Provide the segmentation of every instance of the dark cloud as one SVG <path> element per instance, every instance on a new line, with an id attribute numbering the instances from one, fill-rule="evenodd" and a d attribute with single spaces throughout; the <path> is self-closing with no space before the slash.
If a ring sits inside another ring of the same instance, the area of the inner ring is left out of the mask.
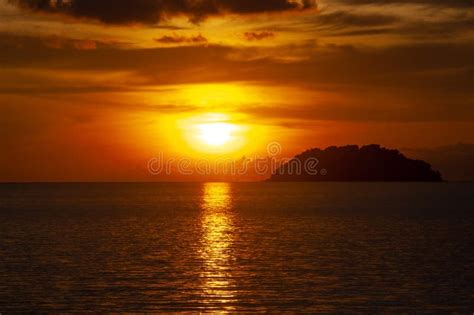
<path id="1" fill-rule="evenodd" d="M 362 29 L 344 31 L 341 31 L 333 33 L 330 35 L 333 36 L 349 37 L 352 36 L 361 36 L 382 35 L 386 35 L 395 32 L 393 28 L 366 28 Z"/>
<path id="2" fill-rule="evenodd" d="M 328 13 L 323 12 L 305 20 L 308 22 L 298 27 L 313 32 L 318 32 L 319 36 L 342 37 L 351 37 L 377 35 L 391 35 L 400 36 L 414 40 L 428 40 L 452 39 L 453 35 L 457 37 L 470 34 L 474 26 L 474 19 L 472 15 L 466 12 L 456 11 L 456 14 L 448 15 L 441 19 L 434 20 L 424 19 L 414 19 L 416 20 L 405 19 L 401 16 L 388 14 L 368 13 L 363 14 L 340 10 Z"/>
<path id="3" fill-rule="evenodd" d="M 241 112 L 268 119 L 292 120 L 300 123 L 306 121 L 308 125 L 315 121 L 375 122 L 396 123 L 420 123 L 446 121 L 451 122 L 464 122 L 471 123 L 474 119 L 474 111 L 468 108 L 465 108 L 463 104 L 450 104 L 455 108 L 461 109 L 461 112 L 453 112 L 453 108 L 445 104 L 437 103 L 433 103 L 429 105 L 420 103 L 415 104 L 410 99 L 391 94 L 395 91 L 384 90 L 385 98 L 390 94 L 390 99 L 383 100 L 383 95 L 378 95 L 377 92 L 373 93 L 370 98 L 364 98 L 363 94 L 367 95 L 367 92 L 363 93 L 359 93 L 350 89 L 344 89 L 344 95 L 350 98 L 341 102 L 329 101 L 322 99 L 306 105 L 297 107 L 281 106 L 274 105 L 270 107 L 266 105 L 242 108 Z M 337 92 L 342 92 L 342 89 Z"/>
<path id="4" fill-rule="evenodd" d="M 307 58 L 297 62 L 280 62 L 270 57 L 274 51 L 265 54 L 265 50 L 250 48 L 239 48 L 215 45 L 147 49 L 143 48 L 133 48 L 121 49 L 113 46 L 99 47 L 94 50 L 78 50 L 68 46 L 58 49 L 44 44 L 44 40 L 5 34 L 0 34 L 0 65 L 4 70 L 17 68 L 70 70 L 115 71 L 130 71 L 165 75 L 160 70 L 168 69 L 176 74 L 167 80 L 174 78 L 184 71 L 209 68 L 204 74 L 215 76 L 222 72 L 228 79 L 243 80 L 321 81 L 328 83 L 381 85 L 396 86 L 411 84 L 416 87 L 431 87 L 441 77 L 445 83 L 450 80 L 449 88 L 455 87 L 454 82 L 458 81 L 456 85 L 464 90 L 472 83 L 474 64 L 474 45 L 470 43 L 448 44 L 436 43 L 399 45 L 386 48 L 358 49 L 350 46 L 329 46 L 303 47 Z M 291 56 L 300 48 L 295 45 L 274 48 L 284 56 L 285 52 Z M 251 56 L 252 58 L 239 58 L 239 56 Z M 230 79 L 228 73 L 234 73 Z M 442 87 L 442 83 L 435 88 Z"/>
<path id="5" fill-rule="evenodd" d="M 474 1 L 470 0 L 336 0 L 337 2 L 356 5 L 372 4 L 376 5 L 395 4 L 416 4 L 434 6 L 459 7 L 474 7 Z"/>
<path id="6" fill-rule="evenodd" d="M 255 41 L 262 40 L 270 38 L 275 37 L 275 35 L 273 32 L 267 31 L 263 31 L 259 32 L 245 32 L 244 34 L 245 38 L 249 41 Z"/>
<path id="7" fill-rule="evenodd" d="M 56 86 L 48 86 L 46 87 L 42 86 L 16 87 L 0 87 L 0 94 L 23 95 L 41 95 L 64 94 L 73 94 L 94 93 L 117 92 L 123 92 L 128 91 L 122 88 L 109 86 L 103 86 L 95 85 L 82 87 L 72 86 L 65 86 L 63 87 L 59 86 L 59 82 L 55 82 Z"/>
<path id="8" fill-rule="evenodd" d="M 325 14 L 321 14 L 315 17 L 314 22 L 316 24 L 325 25 L 333 27 L 339 27 L 343 28 L 348 27 L 366 27 L 383 26 L 393 24 L 399 21 L 399 17 L 391 15 L 379 14 L 356 14 L 344 11 L 339 11 Z"/>
<path id="9" fill-rule="evenodd" d="M 121 81 L 123 86 L 110 85 L 106 80 L 97 89 L 141 89 L 152 86 L 197 83 L 243 81 L 274 85 L 279 84 L 305 86 L 315 90 L 323 90 L 336 95 L 344 95 L 345 104 L 316 104 L 320 107 L 310 107 L 312 112 L 281 112 L 281 117 L 290 117 L 291 113 L 302 118 L 317 119 L 385 121 L 474 121 L 474 107 L 472 103 L 474 80 L 474 47 L 471 43 L 449 44 L 407 44 L 384 48 L 360 49 L 348 46 L 317 46 L 310 49 L 305 47 L 307 58 L 289 62 L 271 58 L 273 52 L 266 53 L 260 48 L 240 48 L 212 45 L 191 45 L 176 47 L 145 49 L 100 48 L 93 50 L 79 50 L 71 48 L 54 48 L 38 43 L 35 38 L 7 39 L 0 37 L 0 66 L 4 71 L 5 80 L 0 92 L 11 94 L 20 93 L 39 93 L 35 88 L 39 83 L 47 92 L 67 93 L 69 85 L 71 93 L 94 92 L 94 85 L 80 85 L 61 81 L 64 73 L 79 71 L 128 73 L 132 75 L 130 81 Z M 50 76 L 26 79 L 15 74 L 15 69 L 46 70 L 57 73 L 58 78 L 53 82 Z M 299 46 L 280 46 L 276 48 L 283 55 L 285 51 L 292 57 Z"/>
<path id="10" fill-rule="evenodd" d="M 469 33 L 474 28 L 474 19 L 467 16 L 460 16 L 450 20 L 438 21 L 434 22 L 430 21 L 421 21 L 400 23 L 396 26 L 382 27 L 367 27 L 354 29 L 349 27 L 346 30 L 341 23 L 339 28 L 333 28 L 326 30 L 326 35 L 343 37 L 350 36 L 381 35 L 389 35 L 391 34 L 417 40 L 428 39 L 435 39 L 439 40 L 441 38 L 449 39 L 453 37 Z"/>
<path id="11" fill-rule="evenodd" d="M 206 43 L 208 42 L 207 38 L 201 35 L 202 34 L 186 37 L 188 36 L 182 36 L 175 34 L 171 35 L 165 35 L 161 37 L 155 39 L 156 42 L 164 44 L 201 44 Z"/>
<path id="12" fill-rule="evenodd" d="M 66 14 L 74 17 L 95 19 L 105 23 L 116 24 L 142 23 L 151 24 L 159 22 L 175 16 L 187 16 L 192 22 L 197 22 L 211 16 L 226 14 L 250 14 L 310 9 L 316 6 L 315 0 L 200 0 L 116 0 L 110 1 L 104 0 L 7 0 L 23 8 L 38 12 L 57 13 Z"/>
<path id="13" fill-rule="evenodd" d="M 461 15 L 450 20 L 433 22 L 423 21 L 419 21 L 407 24 L 396 30 L 399 34 L 417 39 L 430 38 L 434 38 L 438 39 L 443 38 L 449 39 L 453 36 L 461 35 L 464 33 L 471 32 L 474 28 L 474 17 L 464 16 Z"/>
<path id="14" fill-rule="evenodd" d="M 113 48 L 117 48 L 125 44 L 110 41 L 98 40 L 90 40 L 78 39 L 56 36 L 30 37 L 32 36 L 19 36 L 7 33 L 0 33 L 0 49 L 4 49 L 7 52 L 13 50 L 20 50 L 25 51 L 29 50 L 33 52 L 44 49 L 50 48 L 60 50 L 91 50 Z"/>

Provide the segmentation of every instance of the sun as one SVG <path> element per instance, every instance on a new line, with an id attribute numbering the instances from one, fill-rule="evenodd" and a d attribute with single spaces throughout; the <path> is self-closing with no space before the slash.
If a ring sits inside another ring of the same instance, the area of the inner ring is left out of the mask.
<path id="1" fill-rule="evenodd" d="M 235 126 L 231 124 L 227 123 L 208 123 L 206 124 L 202 124 L 198 126 L 199 133 L 199 137 L 202 142 L 211 146 L 221 146 L 227 144 L 232 138 L 232 132 L 235 128 Z"/>
<path id="2" fill-rule="evenodd" d="M 243 154 L 253 150 L 259 142 L 262 131 L 253 125 L 245 123 L 246 116 L 241 114 L 225 112 L 204 112 L 184 115 L 176 117 L 175 126 L 170 128 L 170 143 L 179 152 L 193 157 L 206 158 L 220 156 L 241 158 Z"/>

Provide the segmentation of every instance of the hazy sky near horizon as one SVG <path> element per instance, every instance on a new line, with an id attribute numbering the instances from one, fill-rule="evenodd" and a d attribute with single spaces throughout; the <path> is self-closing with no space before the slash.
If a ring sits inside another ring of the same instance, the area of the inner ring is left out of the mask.
<path id="1" fill-rule="evenodd" d="M 0 181 L 31 180 L 138 180 L 146 178 L 146 162 L 162 152 L 167 156 L 213 156 L 218 153 L 234 157 L 265 153 L 266 144 L 273 141 L 281 143 L 284 154 L 290 156 L 307 148 L 333 145 L 378 143 L 395 148 L 425 148 L 474 141 L 474 2 L 469 0 L 122 0 L 0 0 Z M 234 138 L 224 152 L 202 151 L 203 144 L 193 138 L 195 131 L 210 124 L 222 124 Z"/>

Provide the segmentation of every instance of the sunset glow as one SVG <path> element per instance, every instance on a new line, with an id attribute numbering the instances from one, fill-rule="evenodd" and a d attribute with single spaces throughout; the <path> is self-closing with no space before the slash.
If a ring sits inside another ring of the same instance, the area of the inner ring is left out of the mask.
<path id="1" fill-rule="evenodd" d="M 474 0 L 0 0 L 0 284 L 0 313 L 118 313 L 235 314 L 444 313 L 473 313 L 474 272 L 472 246 L 474 171 Z"/>
<path id="2" fill-rule="evenodd" d="M 268 143 L 279 142 L 284 155 L 289 158 L 310 148 L 337 145 L 375 143 L 394 148 L 405 148 L 415 151 L 474 141 L 472 94 L 473 42 L 472 20 L 474 15 L 469 1 L 354 1 L 350 0 L 188 1 L 126 1 L 115 4 L 82 0 L 60 1 L 18 0 L 0 0 L 0 123 L 3 151 L 0 157 L 3 168 L 0 176 L 4 181 L 67 180 L 157 180 L 146 171 L 147 161 L 158 155 L 176 158 L 211 159 L 223 158 L 240 159 L 245 156 L 265 156 Z"/>

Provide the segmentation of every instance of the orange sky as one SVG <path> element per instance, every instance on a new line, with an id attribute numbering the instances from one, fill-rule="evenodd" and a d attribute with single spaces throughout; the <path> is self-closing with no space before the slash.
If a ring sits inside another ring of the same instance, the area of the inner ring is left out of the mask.
<path id="1" fill-rule="evenodd" d="M 219 157 L 265 156 L 267 144 L 276 141 L 282 145 L 282 155 L 290 157 L 308 148 L 333 145 L 378 143 L 392 148 L 427 148 L 464 142 L 474 143 L 474 60 L 474 3 L 470 0 L 443 1 L 433 0 L 319 0 L 225 0 L 219 1 L 129 0 L 107 1 L 83 0 L 0 0 L 0 181 L 97 180 L 105 181 L 158 180 L 147 172 L 147 162 L 162 153 L 166 157 L 214 158 Z"/>

